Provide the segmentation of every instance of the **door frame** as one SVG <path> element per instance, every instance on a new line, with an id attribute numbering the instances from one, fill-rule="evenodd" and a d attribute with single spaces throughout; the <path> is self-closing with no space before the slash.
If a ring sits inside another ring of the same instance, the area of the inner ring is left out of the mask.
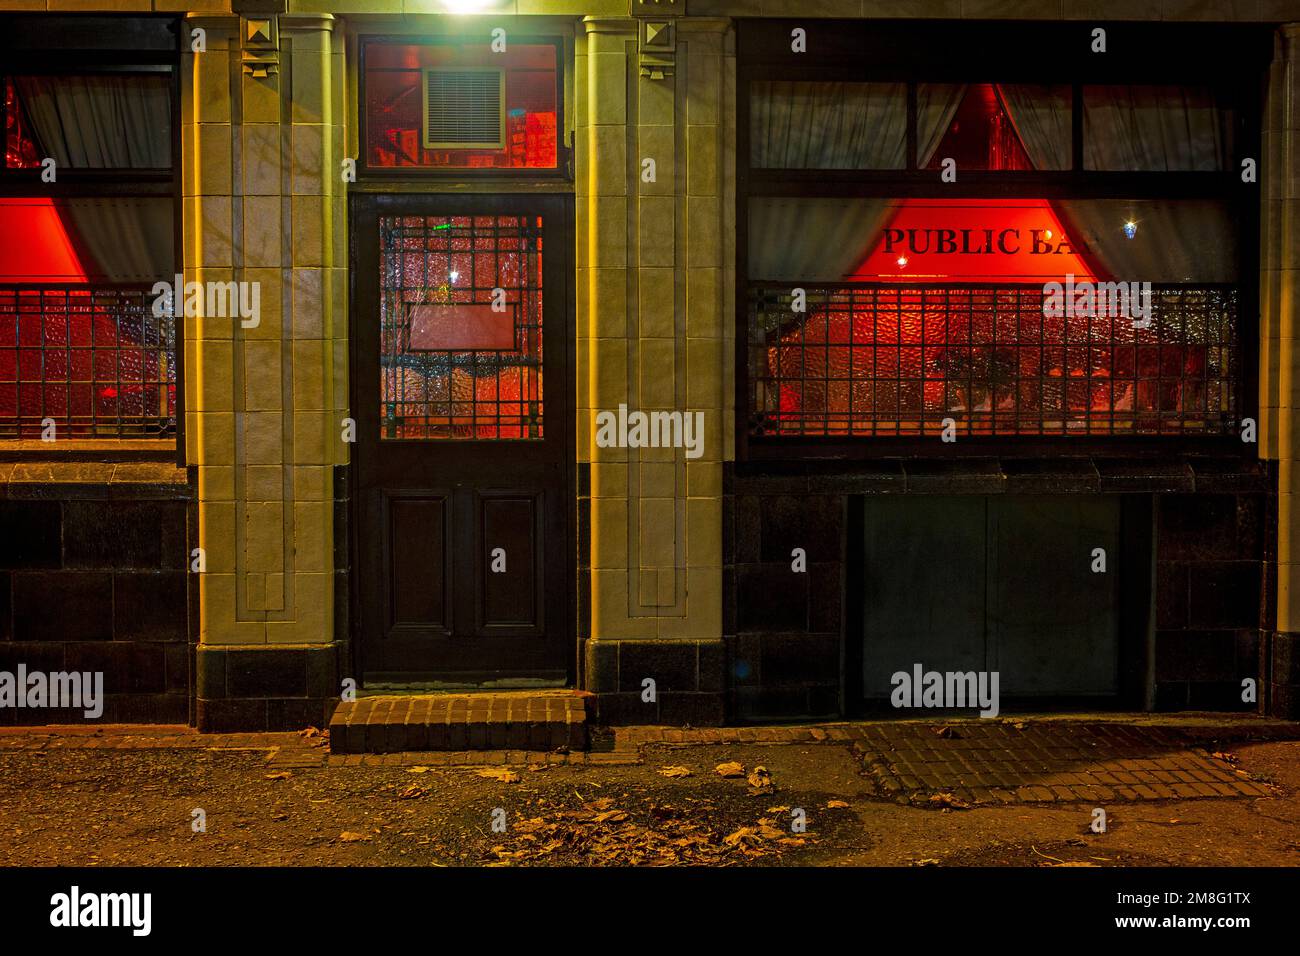
<path id="1" fill-rule="evenodd" d="M 577 627 L 577 484 L 576 437 L 577 389 L 576 378 L 576 264 L 574 195 L 569 192 L 502 190 L 490 192 L 433 192 L 421 188 L 378 191 L 358 190 L 348 195 L 347 221 L 348 235 L 348 415 L 354 419 L 358 401 L 359 340 L 354 331 L 358 320 L 359 270 L 363 253 L 356 224 L 362 215 L 381 215 L 385 208 L 411 202 L 418 206 L 435 197 L 463 200 L 477 196 L 489 201 L 498 198 L 556 197 L 562 209 L 558 231 L 565 261 L 559 271 L 564 277 L 562 296 L 565 363 L 565 378 L 559 385 L 567 399 L 566 413 L 561 416 L 563 513 L 564 595 L 545 596 L 561 605 L 566 649 L 563 662 L 566 686 L 575 688 L 579 672 L 580 646 Z M 364 512 L 356 454 L 350 450 L 346 466 L 347 564 L 347 615 L 348 647 L 345 653 L 349 673 L 364 687 L 364 649 L 361 608 L 363 598 L 359 571 L 360 525 Z"/>

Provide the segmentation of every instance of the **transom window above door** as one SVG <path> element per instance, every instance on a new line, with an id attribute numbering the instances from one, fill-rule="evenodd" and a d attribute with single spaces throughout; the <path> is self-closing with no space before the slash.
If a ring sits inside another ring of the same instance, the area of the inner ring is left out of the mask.
<path id="1" fill-rule="evenodd" d="M 556 170 L 561 166 L 557 132 L 562 129 L 558 45 L 552 42 L 511 39 L 501 51 L 493 50 L 491 37 L 485 34 L 481 40 L 446 39 L 436 42 L 365 41 L 363 45 L 362 105 L 366 167 L 372 170 Z"/>

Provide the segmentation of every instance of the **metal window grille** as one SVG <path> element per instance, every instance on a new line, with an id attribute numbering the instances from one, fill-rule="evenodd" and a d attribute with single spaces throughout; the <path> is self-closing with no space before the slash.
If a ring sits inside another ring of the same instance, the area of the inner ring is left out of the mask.
<path id="1" fill-rule="evenodd" d="M 0 439 L 40 439 L 52 420 L 57 438 L 159 438 L 175 436 L 176 330 L 172 315 L 154 316 L 151 290 L 133 287 L 35 287 L 1 286 L 0 291 Z"/>
<path id="2" fill-rule="evenodd" d="M 806 287 L 807 312 L 793 313 L 792 287 L 755 282 L 748 295 L 749 431 L 752 436 L 909 436 L 941 434 L 949 419 L 959 435 L 1228 435 L 1238 427 L 1237 387 L 1240 377 L 1237 289 L 1230 286 L 1152 286 L 1150 323 L 1136 328 L 1131 315 L 1045 316 L 1043 287 L 1011 285 L 951 286 L 860 284 Z"/>
<path id="3" fill-rule="evenodd" d="M 389 439 L 537 439 L 543 438 L 542 311 L 542 220 L 535 216 L 492 216 L 414 217 L 380 217 L 381 280 L 380 353 L 382 438 Z M 418 348 L 412 341 L 412 305 L 466 305 L 465 322 L 471 322 L 496 300 L 503 301 L 513 324 L 513 348 Z"/>

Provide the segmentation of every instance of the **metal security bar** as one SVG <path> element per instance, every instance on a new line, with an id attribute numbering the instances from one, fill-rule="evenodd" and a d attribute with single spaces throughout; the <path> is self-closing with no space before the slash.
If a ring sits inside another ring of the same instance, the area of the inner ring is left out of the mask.
<path id="1" fill-rule="evenodd" d="M 380 218 L 381 299 L 380 320 L 381 430 L 384 439 L 539 439 L 543 438 L 542 311 L 542 221 L 536 216 L 404 216 Z"/>
<path id="2" fill-rule="evenodd" d="M 910 436 L 943 434 L 945 428 L 965 435 L 1227 435 L 1237 430 L 1240 360 L 1237 289 L 1232 286 L 1152 285 L 1147 318 L 1098 305 L 1079 314 L 1072 305 L 1060 311 L 1041 285 L 938 286 L 891 284 L 848 284 L 805 287 L 806 311 L 796 313 L 792 284 L 751 283 L 748 296 L 749 428 L 750 436 Z"/>
<path id="3" fill-rule="evenodd" d="M 38 287 L 0 286 L 0 439 L 36 439 L 48 436 L 51 422 L 56 438 L 172 438 L 176 431 L 176 327 L 172 314 L 155 315 L 151 290 L 139 287 Z"/>

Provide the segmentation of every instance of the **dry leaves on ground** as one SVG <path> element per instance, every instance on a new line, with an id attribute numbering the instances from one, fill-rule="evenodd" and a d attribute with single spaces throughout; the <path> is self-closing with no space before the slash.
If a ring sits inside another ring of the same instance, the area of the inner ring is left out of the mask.
<path id="1" fill-rule="evenodd" d="M 721 776 L 725 778 L 736 778 L 745 776 L 745 768 L 743 764 L 738 762 L 732 762 L 719 763 L 714 770 Z"/>
<path id="2" fill-rule="evenodd" d="M 732 865 L 755 857 L 783 852 L 785 848 L 806 845 L 808 834 L 793 837 L 775 826 L 775 819 L 763 818 L 754 826 L 743 827 L 730 834 L 712 830 L 699 819 L 708 819 L 697 806 L 685 810 L 669 804 L 648 806 L 652 822 L 645 826 L 633 820 L 628 812 L 615 806 L 612 797 L 585 802 L 580 809 L 558 811 L 549 818 L 540 816 L 509 823 L 510 843 L 493 847 L 489 854 L 499 866 L 542 859 L 558 852 L 566 857 L 576 856 L 589 865 L 650 866 L 689 865 Z"/>
<path id="3" fill-rule="evenodd" d="M 666 766 L 661 768 L 656 772 L 662 776 L 672 778 L 678 778 L 691 776 L 691 771 L 688 767 L 682 766 Z"/>
<path id="4" fill-rule="evenodd" d="M 292 773 L 288 771 L 280 771 L 276 772 L 270 772 L 265 775 L 265 779 L 270 780 L 277 780 L 288 779 L 292 777 Z"/>
<path id="5" fill-rule="evenodd" d="M 338 839 L 343 842 L 364 842 L 369 840 L 368 836 L 361 833 L 350 831 L 343 831 L 340 835 Z"/>
<path id="6" fill-rule="evenodd" d="M 750 773 L 747 778 L 748 783 L 753 787 L 762 792 L 770 791 L 775 786 L 768 770 L 763 766 L 756 766 Z"/>

